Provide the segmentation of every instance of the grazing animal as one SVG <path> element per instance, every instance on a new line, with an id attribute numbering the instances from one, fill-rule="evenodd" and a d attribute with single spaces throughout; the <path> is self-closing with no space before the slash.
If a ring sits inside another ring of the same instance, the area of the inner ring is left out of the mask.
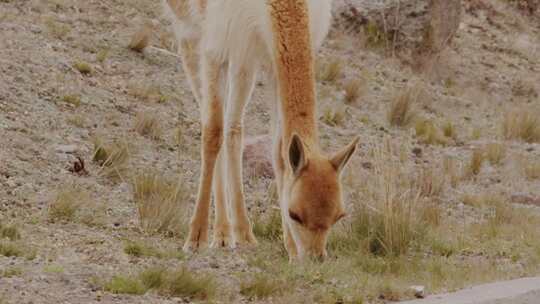
<path id="1" fill-rule="evenodd" d="M 200 180 L 196 204 L 184 250 L 193 251 L 208 244 L 210 202 L 212 189 L 216 208 L 212 247 L 222 247 L 256 243 L 245 205 L 242 177 L 243 121 L 244 110 L 253 92 L 257 72 L 266 66 L 269 71 L 269 86 L 275 95 L 272 101 L 273 163 L 281 210 L 284 241 L 290 258 L 310 256 L 325 257 L 327 236 L 331 227 L 345 215 L 341 191 L 340 175 L 356 148 L 358 138 L 333 156 L 328 157 L 320 149 L 317 125 L 314 67 L 314 52 L 322 43 L 329 29 L 331 20 L 331 0 L 164 0 L 165 7 L 171 19 L 179 45 L 184 70 L 194 95 L 200 106 L 202 136 Z"/>

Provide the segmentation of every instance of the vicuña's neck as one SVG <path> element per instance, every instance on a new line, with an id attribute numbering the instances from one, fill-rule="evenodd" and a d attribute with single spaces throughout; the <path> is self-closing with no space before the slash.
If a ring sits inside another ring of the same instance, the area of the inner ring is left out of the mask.
<path id="1" fill-rule="evenodd" d="M 276 75 L 278 83 L 281 105 L 282 130 L 284 143 L 289 141 L 293 133 L 297 133 L 309 149 L 318 149 L 318 138 L 316 108 L 316 100 L 313 53 L 309 24 L 309 14 L 306 0 L 269 0 L 274 37 L 274 52 Z"/>

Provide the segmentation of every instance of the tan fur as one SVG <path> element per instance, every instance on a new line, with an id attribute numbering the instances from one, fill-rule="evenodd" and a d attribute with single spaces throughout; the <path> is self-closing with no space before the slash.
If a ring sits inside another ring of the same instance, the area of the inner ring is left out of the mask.
<path id="1" fill-rule="evenodd" d="M 190 224 L 190 232 L 183 249 L 191 251 L 207 244 L 211 194 L 213 188 L 216 211 L 213 246 L 230 246 L 256 243 L 245 206 L 242 181 L 243 113 L 252 93 L 257 72 L 263 63 L 271 62 L 269 85 L 278 101 L 271 99 L 273 110 L 274 166 L 282 214 L 284 241 L 291 258 L 312 255 L 322 257 L 326 255 L 326 241 L 329 230 L 344 214 L 340 182 L 340 174 L 356 147 L 357 140 L 329 159 L 321 152 L 318 139 L 314 69 L 314 49 L 320 45 L 329 28 L 331 4 L 329 0 L 214 0 L 166 0 L 180 46 L 184 69 L 195 97 L 200 104 L 202 126 L 201 173 L 196 207 Z"/>

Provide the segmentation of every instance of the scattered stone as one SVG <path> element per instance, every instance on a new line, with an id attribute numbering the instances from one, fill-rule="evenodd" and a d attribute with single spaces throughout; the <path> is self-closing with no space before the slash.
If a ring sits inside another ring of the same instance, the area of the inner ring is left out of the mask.
<path id="1" fill-rule="evenodd" d="M 57 153 L 70 154 L 74 154 L 78 151 L 78 147 L 75 145 L 58 145 L 55 149 L 55 150 Z"/>
<path id="2" fill-rule="evenodd" d="M 410 286 L 410 290 L 413 292 L 415 297 L 418 298 L 424 298 L 425 296 L 425 286 L 417 285 L 413 285 L 415 286 Z"/>

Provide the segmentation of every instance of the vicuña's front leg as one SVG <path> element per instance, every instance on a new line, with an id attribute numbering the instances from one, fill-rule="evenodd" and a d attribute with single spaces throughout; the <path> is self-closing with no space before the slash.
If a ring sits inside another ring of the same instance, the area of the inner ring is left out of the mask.
<path id="1" fill-rule="evenodd" d="M 226 247 L 234 245 L 231 238 L 231 226 L 228 214 L 228 206 L 226 190 L 225 174 L 226 170 L 225 166 L 224 157 L 225 153 L 223 147 L 222 147 L 217 160 L 214 178 L 214 197 L 215 209 L 214 234 L 211 247 L 217 248 L 218 247 Z"/>
<path id="2" fill-rule="evenodd" d="M 227 178 L 229 199 L 233 224 L 233 237 L 235 242 L 239 244 L 257 244 L 256 240 L 254 236 L 245 205 L 244 196 L 242 171 L 243 129 L 243 114 L 245 106 L 251 96 L 253 89 L 255 80 L 254 73 L 254 67 L 246 67 L 239 68 L 231 64 L 229 76 L 229 80 L 230 90 L 227 105 L 225 124 L 225 147 L 227 159 Z"/>
<path id="3" fill-rule="evenodd" d="M 192 251 L 202 247 L 206 247 L 208 242 L 209 218 L 209 211 L 213 178 L 216 160 L 222 144 L 223 136 L 223 107 L 219 92 L 220 64 L 210 58 L 204 58 L 202 62 L 203 92 L 203 98 L 201 104 L 201 123 L 202 127 L 201 160 L 201 169 L 198 195 L 194 214 L 191 220 L 189 234 L 184 246 L 184 251 Z"/>

